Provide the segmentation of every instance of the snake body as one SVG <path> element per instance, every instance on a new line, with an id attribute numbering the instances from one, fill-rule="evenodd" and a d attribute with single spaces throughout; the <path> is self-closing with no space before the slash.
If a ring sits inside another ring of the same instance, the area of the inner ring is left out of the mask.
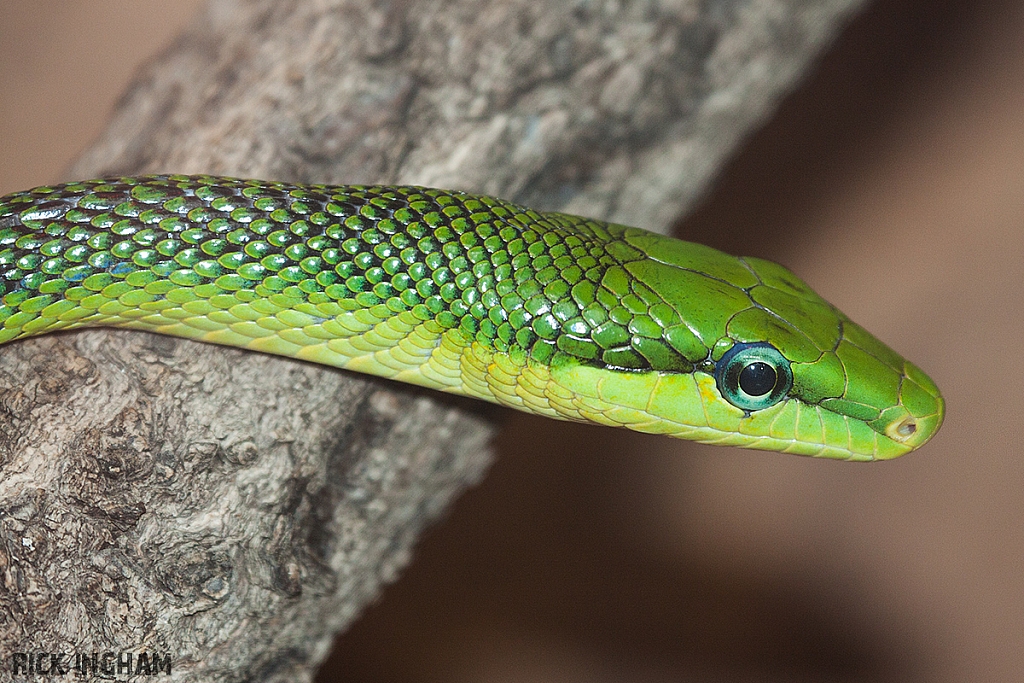
<path id="1" fill-rule="evenodd" d="M 856 325 L 782 266 L 759 258 L 736 258 L 702 245 L 668 238 L 639 229 L 560 213 L 539 213 L 493 197 L 415 187 L 302 185 L 206 176 L 161 175 L 84 181 L 29 190 L 0 198 L 0 343 L 53 331 L 95 326 L 131 328 L 279 354 L 474 397 L 555 418 L 592 422 L 713 443 L 853 460 L 890 459 L 923 445 L 940 426 L 945 404 L 927 375 Z"/>

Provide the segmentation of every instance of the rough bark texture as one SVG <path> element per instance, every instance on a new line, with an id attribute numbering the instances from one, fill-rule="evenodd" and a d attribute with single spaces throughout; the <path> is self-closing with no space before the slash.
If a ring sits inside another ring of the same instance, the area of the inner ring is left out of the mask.
<path id="1" fill-rule="evenodd" d="M 0 639 L 37 652 L 154 652 L 171 655 L 175 681 L 308 681 L 332 639 L 402 567 L 419 532 L 486 469 L 491 428 L 474 407 L 433 394 L 307 364 L 137 333 L 94 331 L 13 344 L 0 357 Z M 488 192 L 545 209 L 560 209 L 662 230 L 700 193 L 725 156 L 793 81 L 860 0 L 646 0 L 640 1 L 436 0 L 348 1 L 215 0 L 170 51 L 148 67 L 121 103 L 108 131 L 72 170 L 73 177 L 163 171 L 216 173 L 299 181 L 416 183 Z"/>

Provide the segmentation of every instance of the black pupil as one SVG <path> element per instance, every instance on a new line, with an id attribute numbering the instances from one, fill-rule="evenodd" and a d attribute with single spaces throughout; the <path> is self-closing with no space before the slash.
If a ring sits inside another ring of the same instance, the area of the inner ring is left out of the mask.
<path id="1" fill-rule="evenodd" d="M 777 374 L 774 368 L 765 362 L 755 361 L 743 368 L 739 375 L 739 386 L 748 396 L 762 396 L 771 392 L 775 387 L 777 380 Z"/>

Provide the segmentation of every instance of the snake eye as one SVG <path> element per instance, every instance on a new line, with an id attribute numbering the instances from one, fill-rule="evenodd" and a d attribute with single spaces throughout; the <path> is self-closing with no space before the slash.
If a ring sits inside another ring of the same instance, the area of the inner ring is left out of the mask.
<path id="1" fill-rule="evenodd" d="M 772 345 L 765 343 L 750 344 L 735 344 L 715 365 L 715 379 L 720 393 L 733 405 L 745 411 L 760 410 L 774 405 L 784 398 L 792 387 L 793 379 L 789 361 Z"/>

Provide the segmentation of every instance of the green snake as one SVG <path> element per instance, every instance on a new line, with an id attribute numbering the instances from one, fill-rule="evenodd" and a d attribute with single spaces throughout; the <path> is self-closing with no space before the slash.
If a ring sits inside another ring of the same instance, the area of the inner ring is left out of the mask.
<path id="1" fill-rule="evenodd" d="M 98 326 L 132 328 L 292 357 L 481 399 L 545 416 L 621 427 L 705 442 L 848 460 L 891 459 L 921 446 L 941 427 L 945 403 L 931 379 L 821 298 L 790 271 L 768 260 L 737 256 L 631 227 L 560 213 L 537 212 L 493 197 L 419 187 L 302 185 L 206 176 L 161 175 L 94 180 L 37 188 L 0 197 L 0 343 L 53 331 Z"/>

